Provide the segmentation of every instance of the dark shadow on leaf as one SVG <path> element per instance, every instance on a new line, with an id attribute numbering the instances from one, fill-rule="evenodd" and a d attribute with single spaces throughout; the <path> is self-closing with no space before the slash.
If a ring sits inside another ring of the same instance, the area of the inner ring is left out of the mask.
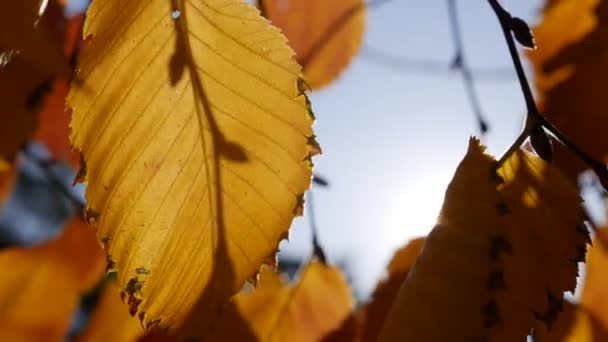
<path id="1" fill-rule="evenodd" d="M 234 267 L 227 252 L 228 248 L 225 219 L 226 215 L 222 191 L 222 159 L 233 161 L 244 162 L 248 160 L 244 148 L 237 143 L 225 137 L 218 124 L 213 114 L 210 101 L 205 91 L 203 82 L 197 70 L 197 65 L 194 59 L 188 31 L 188 13 L 185 0 L 170 0 L 173 12 L 180 15 L 174 17 L 176 33 L 176 49 L 169 66 L 172 83 L 176 83 L 183 75 L 185 70 L 188 71 L 192 85 L 201 136 L 201 146 L 204 155 L 213 155 L 211 161 L 205 165 L 209 190 L 213 219 L 214 221 L 212 239 L 214 254 L 210 263 L 212 268 L 208 285 L 198 297 L 197 301 L 187 319 L 180 328 L 180 334 L 187 338 L 193 337 L 206 339 L 214 320 L 219 316 L 232 295 L 241 289 L 242 284 L 236 283 Z M 254 340 L 253 335 L 244 324 L 242 341 Z M 204 135 L 205 128 L 211 132 L 211 140 L 205 140 Z"/>

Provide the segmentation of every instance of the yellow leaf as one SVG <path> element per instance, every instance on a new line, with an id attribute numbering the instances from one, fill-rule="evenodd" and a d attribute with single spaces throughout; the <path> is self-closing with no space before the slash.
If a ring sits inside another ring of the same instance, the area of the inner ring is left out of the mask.
<path id="1" fill-rule="evenodd" d="M 349 287 L 340 271 L 336 268 L 312 260 L 301 273 L 298 283 L 292 286 L 286 285 L 277 273 L 267 267 L 262 269 L 258 286 L 254 293 L 239 293 L 219 321 L 211 340 L 226 341 L 290 341 L 297 342 L 320 341 L 338 328 L 351 314 L 353 301 Z"/>
<path id="2" fill-rule="evenodd" d="M 285 237 L 294 216 L 302 211 L 303 195 L 311 181 L 311 157 L 320 151 L 312 130 L 313 119 L 298 66 L 283 36 L 263 19 L 255 8 L 238 0 L 190 0 L 173 4 L 166 0 L 139 1 L 95 0 L 88 9 L 84 35 L 92 35 L 91 43 L 84 51 L 79 73 L 68 97 L 68 105 L 73 108 L 71 143 L 82 152 L 86 168 L 88 215 L 118 272 L 118 281 L 132 314 L 137 314 L 145 327 L 182 328 L 185 335 L 199 334 L 212 320 L 220 307 L 250 279 L 276 250 L 280 240 Z"/>
<path id="3" fill-rule="evenodd" d="M 135 318 L 130 316 L 125 308 L 125 304 L 121 302 L 119 294 L 119 287 L 113 282 L 108 282 L 104 287 L 91 315 L 85 331 L 78 337 L 77 342 L 104 342 L 108 341 L 125 342 L 137 341 L 144 333 L 139 321 Z"/>
<path id="4" fill-rule="evenodd" d="M 83 220 L 73 220 L 64 230 L 58 239 L 30 248 L 11 248 L 0 251 L 0 267 L 5 271 L 0 276 L 0 337 L 0 341 L 64 341 L 73 314 L 80 302 L 80 296 L 98 282 L 105 270 L 105 258 L 91 228 Z"/>
<path id="5" fill-rule="evenodd" d="M 569 182 L 557 169 L 531 154 L 520 150 L 513 153 L 497 171 L 495 161 L 483 153 L 483 149 L 476 140 L 471 140 L 468 152 L 447 189 L 443 207 L 437 224 L 425 241 L 425 246 L 404 284 L 381 332 L 380 341 L 482 341 L 523 341 L 538 319 L 551 327 L 562 305 L 563 291 L 574 290 L 578 261 L 584 261 L 588 234 L 582 220 L 583 215 L 575 185 Z"/>
<path id="6" fill-rule="evenodd" d="M 296 52 L 298 62 L 302 65 L 307 81 L 314 90 L 327 85 L 336 79 L 349 65 L 361 46 L 365 26 L 366 6 L 362 0 L 341 0 L 337 1 L 319 0 L 264 0 L 263 5 L 269 20 L 283 31 L 289 40 L 291 46 Z"/>
<path id="7" fill-rule="evenodd" d="M 608 328 L 608 311 L 606 310 L 608 306 L 608 290 L 606 287 L 608 275 L 606 273 L 606 268 L 608 264 L 608 232 L 605 228 L 597 229 L 593 247 L 590 250 L 587 259 L 585 274 L 585 281 L 582 290 L 581 305 L 598 319 L 604 326 Z"/>

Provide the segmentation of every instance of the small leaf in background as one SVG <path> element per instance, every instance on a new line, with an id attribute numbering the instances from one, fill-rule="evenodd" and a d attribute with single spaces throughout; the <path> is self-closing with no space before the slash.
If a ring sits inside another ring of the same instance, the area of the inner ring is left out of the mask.
<path id="1" fill-rule="evenodd" d="M 69 107 L 73 108 L 71 143 L 81 151 L 86 165 L 88 215 L 118 272 L 118 282 L 130 312 L 141 320 L 144 327 L 177 330 L 187 337 L 202 334 L 221 308 L 259 269 L 276 252 L 279 243 L 287 234 L 295 214 L 302 210 L 303 196 L 312 180 L 311 157 L 320 152 L 312 130 L 313 118 L 308 100 L 301 90 L 301 71 L 285 38 L 249 5 L 238 0 L 170 1 L 164 0 L 140 1 L 96 0 L 88 8 L 84 36 L 92 35 L 89 45 L 84 48 L 77 78 L 68 96 Z M 185 72 L 170 72 L 182 64 Z"/>
<path id="2" fill-rule="evenodd" d="M 49 76 L 41 72 L 30 64 L 20 58 L 16 58 L 12 61 L 0 69 L 0 98 L 2 102 L 3 109 L 0 115 L 2 122 L 0 126 L 0 157 L 9 160 L 13 160 L 15 156 L 22 146 L 28 141 L 35 131 L 38 121 L 37 108 L 27 108 L 28 97 L 37 89 L 46 84 Z"/>
<path id="3" fill-rule="evenodd" d="M 78 152 L 71 149 L 69 141 L 70 130 L 69 125 L 71 114 L 66 108 L 65 103 L 69 88 L 69 80 L 59 78 L 52 81 L 50 92 L 43 104 L 39 114 L 38 125 L 37 129 L 34 135 L 34 139 L 41 142 L 48 148 L 54 159 L 67 161 L 76 168 L 80 167 L 80 157 Z M 81 33 L 81 28 L 84 21 L 84 15 L 79 15 L 68 18 L 65 23 L 64 38 L 64 51 L 66 58 L 71 58 L 73 54 L 77 51 Z"/>
<path id="4" fill-rule="evenodd" d="M 387 316 L 396 300 L 400 287 L 407 277 L 418 256 L 420 253 L 424 244 L 424 238 L 418 238 L 411 241 L 395 253 L 387 268 L 388 276 L 378 284 L 371 297 L 368 303 L 363 306 L 359 311 L 358 316 L 360 327 L 360 341 L 376 341 Z"/>
<path id="5" fill-rule="evenodd" d="M 8 272 L 0 273 L 0 341 L 64 341 L 70 322 L 84 292 L 95 286 L 105 271 L 105 258 L 92 229 L 78 218 L 68 223 L 58 238 L 38 246 L 30 247 L 17 247 L 0 250 L 0 267 Z"/>
<path id="6" fill-rule="evenodd" d="M 41 0 L 21 0 L 19 1 L 3 1 L 0 7 L 0 51 L 19 51 L 19 57 L 40 70 L 56 76 L 69 76 L 71 72 L 68 61 L 64 58 L 61 47 L 54 39 L 56 27 L 49 25 L 45 22 L 48 16 L 53 16 L 53 13 L 48 13 L 53 6 L 59 4 L 59 0 L 51 0 L 51 4 L 40 17 Z"/>
<path id="7" fill-rule="evenodd" d="M 608 107 L 608 99 L 604 90 L 604 77 L 598 76 L 608 74 L 608 57 L 603 48 L 608 43 L 608 31 L 605 24 L 608 19 L 608 7 L 606 1 L 594 0 L 562 0 L 553 2 L 544 11 L 539 24 L 532 30 L 539 49 L 527 53 L 535 72 L 535 83 L 540 99 L 541 110 L 551 122 L 583 150 L 596 159 L 606 161 L 608 156 L 608 140 L 603 138 L 608 122 L 604 109 Z M 559 144 L 555 144 L 555 163 L 573 179 L 587 167 L 573 152 Z"/>
<path id="8" fill-rule="evenodd" d="M 13 191 L 14 185 L 17 179 L 18 171 L 18 164 L 5 162 L 0 158 L 0 212 L 6 200 Z"/>
<path id="9" fill-rule="evenodd" d="M 338 1 L 316 0 L 263 0 L 267 18 L 275 25 L 280 28 L 289 40 L 289 44 L 295 51 L 298 62 L 302 65 L 306 80 L 312 89 L 318 89 L 334 81 L 350 64 L 352 59 L 358 52 L 362 42 L 365 25 L 366 7 L 362 0 L 342 0 Z"/>
<path id="10" fill-rule="evenodd" d="M 305 266 L 294 285 L 287 285 L 276 272 L 265 266 L 261 271 L 258 286 L 254 292 L 237 294 L 217 323 L 212 340 L 223 341 L 290 341 L 297 342 L 320 341 L 339 328 L 344 321 L 350 316 L 354 303 L 350 289 L 340 270 L 316 261 L 312 261 Z"/>
<path id="11" fill-rule="evenodd" d="M 145 334 L 138 319 L 130 316 L 125 308 L 125 304 L 120 299 L 119 293 L 121 289 L 112 281 L 107 281 L 95 306 L 95 308 L 90 317 L 86 328 L 76 340 L 76 342 L 104 342 L 108 341 L 125 342 L 135 342 Z"/>
<path id="12" fill-rule="evenodd" d="M 467 153 L 448 188 L 438 223 L 426 239 L 424 248 L 399 293 L 380 335 L 380 341 L 410 340 L 415 341 L 475 340 L 512 341 L 524 340 L 538 320 L 550 328 L 562 307 L 563 291 L 574 291 L 578 272 L 578 262 L 584 261 L 589 236 L 583 221 L 583 213 L 576 187 L 553 166 L 529 153 L 517 149 L 498 170 L 498 175 L 494 174 L 495 162 L 483 153 L 483 149 L 476 140 L 472 140 Z M 437 322 L 441 322 L 441 328 L 437 328 Z"/>
<path id="13" fill-rule="evenodd" d="M 44 104 L 46 97 L 52 88 L 54 77 L 52 71 L 27 59 L 27 54 L 23 52 L 18 52 L 6 63 L 0 67 L 0 100 L 2 104 L 0 132 L 0 157 L 11 161 L 15 155 L 32 136 L 37 128 L 39 120 L 38 115 Z M 56 1 L 51 1 L 44 15 L 37 24 L 37 30 L 44 30 L 50 36 L 45 40 L 46 45 L 52 44 L 54 50 L 61 54 L 62 63 L 68 64 L 68 58 L 62 54 L 62 46 L 64 42 L 64 28 L 66 23 L 63 13 L 63 6 Z M 19 27 L 1 28 L 14 19 L 24 20 L 23 15 L 24 8 L 13 8 L 9 9 L 0 9 L 0 50 L 8 48 L 3 45 L 2 37 L 7 34 L 11 37 L 19 37 Z M 0 6 L 19 6 L 38 4 L 38 0 L 27 0 L 23 1 L 10 1 Z M 51 57 L 55 53 L 35 50 L 35 55 L 51 62 Z M 33 17 L 22 23 L 34 27 L 33 21 L 38 12 L 32 12 Z M 16 17 L 6 22 L 2 21 L 2 18 L 7 15 Z M 45 49 L 49 47 L 37 46 L 37 48 Z M 24 40 L 28 37 L 20 37 Z M 47 67 L 53 69 L 52 65 Z"/>

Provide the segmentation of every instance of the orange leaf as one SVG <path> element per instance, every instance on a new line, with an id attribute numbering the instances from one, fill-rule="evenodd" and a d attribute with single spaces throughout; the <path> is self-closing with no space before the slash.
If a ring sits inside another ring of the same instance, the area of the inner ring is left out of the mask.
<path id="1" fill-rule="evenodd" d="M 0 251 L 0 267 L 5 270 L 0 277 L 0 341 L 63 341 L 73 314 L 78 305 L 82 293 L 91 288 L 98 282 L 104 271 L 105 265 L 105 258 L 92 229 L 81 220 L 75 220 L 68 224 L 59 238 L 41 245 L 29 248 L 11 248 Z"/>
<path id="2" fill-rule="evenodd" d="M 608 275 L 605 268 L 608 267 L 608 231 L 603 228 L 596 230 L 596 237 L 594 241 L 594 245 L 590 250 L 587 259 L 587 265 L 585 275 L 585 281 L 582 292 L 581 305 L 601 321 L 604 327 L 608 328 L 608 290 L 606 286 L 608 283 Z"/>
<path id="3" fill-rule="evenodd" d="M 10 58 L 4 64 L 0 64 L 0 101 L 2 108 L 0 131 L 0 157 L 11 161 L 17 152 L 30 138 L 34 133 L 38 124 L 38 113 L 53 83 L 53 71 L 57 66 L 36 64 L 26 52 L 21 51 Z M 49 44 L 61 55 L 62 63 L 67 64 L 67 58 L 63 56 L 61 48 L 65 23 L 63 15 L 63 7 L 54 1 L 51 1 L 45 14 L 37 25 L 37 32 L 44 29 L 46 40 L 45 46 L 36 46 L 32 53 L 37 58 L 42 58 L 51 63 L 57 63 L 51 60 L 54 53 L 37 49 L 50 49 Z M 17 36 L 26 41 L 29 36 L 22 37 L 17 34 L 19 27 L 2 30 L 12 38 Z M 4 16 L 14 14 L 11 12 L 0 8 L 0 26 L 7 24 L 1 20 Z M 26 1 L 11 1 L 6 3 L 25 5 L 40 2 L 28 0 Z M 0 32 L 0 51 L 11 48 L 2 44 L 4 36 Z M 37 14 L 33 13 L 27 24 L 33 27 L 33 21 Z M 20 18 L 24 15 L 15 7 L 15 17 Z M 22 11 L 27 10 L 20 7 Z M 66 72 L 61 72 L 66 76 Z"/>
<path id="4" fill-rule="evenodd" d="M 57 79 L 53 82 L 51 92 L 47 98 L 42 109 L 39 114 L 39 125 L 34 137 L 37 140 L 45 144 L 55 159 L 69 161 L 72 166 L 80 167 L 80 156 L 78 152 L 71 149 L 69 141 L 70 130 L 69 125 L 71 114 L 66 108 L 65 101 L 69 88 L 69 84 L 68 80 L 62 79 Z M 84 15 L 80 15 L 69 18 L 65 23 L 66 27 L 64 32 L 64 52 L 67 57 L 71 56 L 74 52 L 81 35 L 81 29 L 84 19 Z"/>
<path id="5" fill-rule="evenodd" d="M 523 341 L 538 320 L 551 327 L 562 305 L 563 292 L 575 288 L 578 261 L 584 261 L 588 234 L 582 220 L 583 215 L 576 187 L 555 168 L 532 154 L 519 150 L 510 155 L 497 171 L 495 161 L 484 153 L 477 140 L 472 140 L 467 153 L 448 188 L 438 223 L 426 239 L 425 246 L 401 289 L 380 335 L 380 341 L 475 341 L 480 340 L 503 341 Z"/>
<path id="6" fill-rule="evenodd" d="M 422 249 L 424 242 L 424 238 L 418 238 L 411 241 L 396 252 L 388 266 L 388 277 L 379 283 L 371 297 L 371 301 L 363 307 L 359 313 L 359 317 L 361 326 L 361 341 L 376 341 L 381 330 L 384 322 L 392 306 L 395 301 L 401 285 L 404 282 Z"/>
<path id="7" fill-rule="evenodd" d="M 605 159 L 608 155 L 608 140 L 603 139 L 608 122 L 604 110 L 608 105 L 608 99 L 603 92 L 605 76 L 608 72 L 608 58 L 603 49 L 608 43 L 608 8 L 607 3 L 599 0 L 552 0 L 545 10 L 540 24 L 534 30 L 538 50 L 527 53 L 534 67 L 536 78 L 536 86 L 542 99 L 542 108 L 548 119 L 580 147 L 597 159 Z M 555 161 L 569 174 L 574 176 L 587 167 L 571 152 L 557 143 Z"/>
<path id="8" fill-rule="evenodd" d="M 5 162 L 0 158 L 0 206 L 2 206 L 7 198 L 11 193 L 13 189 L 14 184 L 17 178 L 18 170 L 17 165 L 10 163 Z"/>
<path id="9" fill-rule="evenodd" d="M 125 304 L 120 299 L 119 293 L 121 289 L 113 282 L 108 282 L 105 286 L 93 312 L 88 325 L 86 329 L 83 333 L 77 340 L 77 342 L 98 342 L 113 341 L 124 342 L 135 341 L 144 334 L 143 329 L 137 319 L 130 316 L 125 308 Z"/>
<path id="10" fill-rule="evenodd" d="M 339 270 L 316 261 L 312 261 L 304 269 L 297 284 L 290 286 L 285 284 L 278 274 L 269 268 L 263 266 L 258 286 L 254 293 L 241 293 L 235 296 L 231 304 L 220 318 L 213 336 L 214 340 L 225 341 L 306 341 L 319 341 L 336 329 L 348 318 L 352 311 L 353 301 L 349 287 Z"/>
<path id="11" fill-rule="evenodd" d="M 366 7 L 362 0 L 342 0 L 338 1 L 316 0 L 263 0 L 266 17 L 275 25 L 283 30 L 296 54 L 296 58 L 302 66 L 307 81 L 312 89 L 318 89 L 334 81 L 348 66 L 361 45 L 365 23 Z"/>
<path id="12" fill-rule="evenodd" d="M 54 27 L 45 22 L 49 16 L 49 9 L 40 18 L 41 0 L 21 0 L 19 1 L 4 1 L 0 7 L 0 51 L 18 51 L 20 57 L 44 72 L 58 76 L 67 76 L 71 73 L 69 65 L 62 52 L 61 48 L 54 39 Z M 59 9 L 63 7 L 53 0 L 49 8 L 56 4 Z"/>

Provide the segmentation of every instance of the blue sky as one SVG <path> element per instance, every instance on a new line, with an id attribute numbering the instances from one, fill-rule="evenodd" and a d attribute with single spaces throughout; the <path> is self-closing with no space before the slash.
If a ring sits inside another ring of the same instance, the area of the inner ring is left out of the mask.
<path id="1" fill-rule="evenodd" d="M 317 119 L 316 132 L 324 151 L 315 161 L 316 171 L 329 179 L 332 188 L 315 190 L 315 207 L 321 240 L 332 262 L 345 262 L 358 295 L 365 296 L 372 290 L 395 249 L 405 244 L 411 238 L 426 234 L 432 227 L 442 202 L 445 189 L 466 149 L 469 136 L 477 133 L 476 125 L 458 72 L 433 74 L 415 70 L 394 70 L 373 63 L 360 55 L 339 80 L 329 87 L 311 95 L 311 99 Z M 393 1 L 369 13 L 364 44 L 397 56 L 450 63 L 455 54 L 450 32 L 446 0 Z M 466 59 L 473 68 L 509 68 L 511 64 L 502 33 L 493 13 L 486 1 L 458 1 L 459 16 L 463 30 Z M 480 81 L 476 83 L 483 111 L 491 127 L 485 141 L 491 154 L 500 155 L 519 133 L 524 112 L 524 102 L 513 72 L 503 81 Z M 310 252 L 310 232 L 307 217 L 297 219 L 292 229 L 290 242 L 282 245 L 282 255 L 306 257 Z M 536 22 L 540 1 L 502 0 L 503 6 L 532 24 Z"/>

